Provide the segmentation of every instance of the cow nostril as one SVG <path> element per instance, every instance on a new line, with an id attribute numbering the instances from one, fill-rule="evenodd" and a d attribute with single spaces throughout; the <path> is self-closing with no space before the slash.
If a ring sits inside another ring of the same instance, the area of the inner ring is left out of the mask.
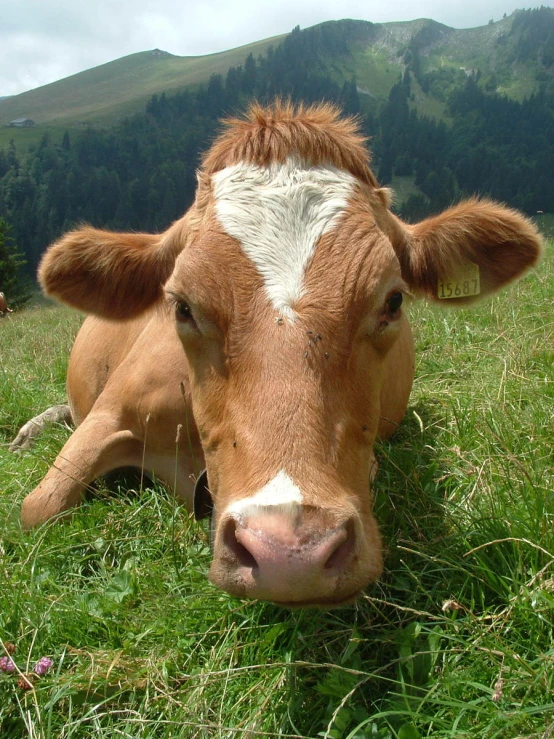
<path id="1" fill-rule="evenodd" d="M 256 568 L 258 564 L 256 560 L 246 547 L 236 540 L 233 547 L 233 551 L 240 565 L 246 567 L 252 568 Z"/>
<path id="2" fill-rule="evenodd" d="M 335 548 L 326 561 L 324 567 L 325 571 L 330 571 L 341 572 L 346 566 L 354 551 L 355 535 L 353 522 L 349 522 L 346 527 L 344 535 L 340 537 Z"/>
<path id="3" fill-rule="evenodd" d="M 226 547 L 232 554 L 240 566 L 254 568 L 258 566 L 258 563 L 250 551 L 237 539 L 237 522 L 232 519 L 228 521 L 223 533 L 223 542 Z"/>

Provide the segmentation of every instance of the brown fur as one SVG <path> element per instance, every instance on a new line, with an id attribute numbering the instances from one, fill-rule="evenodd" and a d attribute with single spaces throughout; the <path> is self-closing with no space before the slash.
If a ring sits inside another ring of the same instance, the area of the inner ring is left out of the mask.
<path id="1" fill-rule="evenodd" d="M 198 473 L 193 460 L 204 455 L 215 506 L 215 549 L 211 580 L 230 592 L 300 605 L 343 603 L 378 576 L 381 568 L 381 547 L 367 483 L 374 467 L 373 445 L 377 435 L 389 436 L 400 422 L 407 406 L 414 370 L 413 340 L 405 313 L 391 313 L 389 298 L 397 292 L 422 293 L 436 299 L 438 280 L 453 276 L 469 261 L 480 266 L 481 298 L 515 279 L 536 262 L 542 245 L 534 227 L 521 215 L 498 204 L 471 199 L 417 225 L 407 225 L 391 213 L 389 191 L 378 188 L 363 140 L 353 119 L 342 120 L 332 105 L 297 107 L 279 101 L 267 109 L 254 104 L 243 119 L 232 119 L 203 160 L 195 205 L 162 235 L 117 234 L 86 228 L 69 233 L 46 253 L 40 267 L 41 284 L 48 294 L 99 317 L 88 317 L 75 343 L 68 371 L 68 394 L 77 429 L 40 485 L 23 502 L 23 524 L 33 526 L 76 505 L 87 485 L 97 476 L 121 465 L 139 465 L 166 483 L 192 507 L 191 473 Z M 215 213 L 211 176 L 222 168 L 245 160 L 262 166 L 293 156 L 310 166 L 332 166 L 352 173 L 358 184 L 336 227 L 322 237 L 304 275 L 305 291 L 294 306 L 298 320 L 290 323 L 278 317 L 267 299 L 262 278 L 236 241 L 223 231 Z M 250 522 L 236 522 L 228 508 L 261 489 L 283 469 L 302 489 L 302 504 L 295 514 L 264 510 Z M 245 566 L 236 542 L 249 541 L 261 559 L 275 555 L 275 568 L 265 575 Z M 197 325 L 179 323 L 163 298 L 164 285 L 172 305 L 190 304 Z M 329 549 L 343 563 L 331 579 L 318 558 L 326 559 Z M 447 306 L 471 300 L 446 300 Z"/>
<path id="2" fill-rule="evenodd" d="M 7 301 L 3 292 L 0 292 L 0 316 L 3 317 L 13 312 L 9 307 Z"/>
<path id="3" fill-rule="evenodd" d="M 252 105 L 244 118 L 230 118 L 224 121 L 225 130 L 203 159 L 202 169 L 208 175 L 243 160 L 263 166 L 271 162 L 282 162 L 293 153 L 315 166 L 325 164 L 349 171 L 362 182 L 376 188 L 377 182 L 369 166 L 369 155 L 365 146 L 366 140 L 360 133 L 356 118 L 341 118 L 339 109 L 329 103 L 310 106 L 301 105 L 295 106 L 291 102 L 276 101 L 273 106 L 265 108 L 257 104 Z"/>

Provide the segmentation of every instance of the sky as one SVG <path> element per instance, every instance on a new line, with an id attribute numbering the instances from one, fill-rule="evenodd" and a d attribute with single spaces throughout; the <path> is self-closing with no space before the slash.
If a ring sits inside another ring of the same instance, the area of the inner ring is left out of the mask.
<path id="1" fill-rule="evenodd" d="M 195 56 L 219 52 L 291 31 L 297 25 L 304 28 L 329 20 L 348 18 L 377 22 L 386 22 L 430 18 L 455 28 L 467 28 L 484 25 L 491 19 L 498 20 L 520 7 L 552 6 L 552 2 L 543 0 L 530 5 L 504 0 L 360 0 L 95 0 L 86 3 L 76 0 L 0 0 L 0 97 L 24 92 L 132 53 L 158 48 L 179 56 Z"/>

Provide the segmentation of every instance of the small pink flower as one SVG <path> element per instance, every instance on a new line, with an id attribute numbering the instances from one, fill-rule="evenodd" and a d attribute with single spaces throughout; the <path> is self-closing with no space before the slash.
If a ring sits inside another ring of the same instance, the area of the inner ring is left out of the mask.
<path id="1" fill-rule="evenodd" d="M 15 671 L 15 664 L 11 658 L 6 656 L 0 658 L 0 672 L 5 672 L 11 674 Z"/>
<path id="2" fill-rule="evenodd" d="M 43 657 L 34 665 L 34 671 L 37 675 L 41 676 L 46 674 L 52 667 L 53 663 L 52 659 L 47 657 Z"/>

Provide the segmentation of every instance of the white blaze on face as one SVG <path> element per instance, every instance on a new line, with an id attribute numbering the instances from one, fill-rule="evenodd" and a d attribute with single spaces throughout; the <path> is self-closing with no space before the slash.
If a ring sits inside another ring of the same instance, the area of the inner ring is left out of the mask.
<path id="1" fill-rule="evenodd" d="M 245 254 L 251 259 L 264 279 L 266 291 L 275 309 L 282 315 L 294 321 L 296 315 L 292 307 L 303 295 L 303 280 L 305 271 L 321 236 L 331 230 L 346 207 L 356 181 L 351 174 L 330 166 L 309 166 L 294 158 L 288 158 L 285 163 L 273 163 L 263 168 L 251 163 L 242 163 L 225 168 L 213 175 L 216 214 L 225 232 L 239 241 Z"/>
<path id="2" fill-rule="evenodd" d="M 280 512 L 287 513 L 294 517 L 303 501 L 302 492 L 285 471 L 281 471 L 254 495 L 234 502 L 228 507 L 227 512 L 239 522 L 270 507 Z"/>

